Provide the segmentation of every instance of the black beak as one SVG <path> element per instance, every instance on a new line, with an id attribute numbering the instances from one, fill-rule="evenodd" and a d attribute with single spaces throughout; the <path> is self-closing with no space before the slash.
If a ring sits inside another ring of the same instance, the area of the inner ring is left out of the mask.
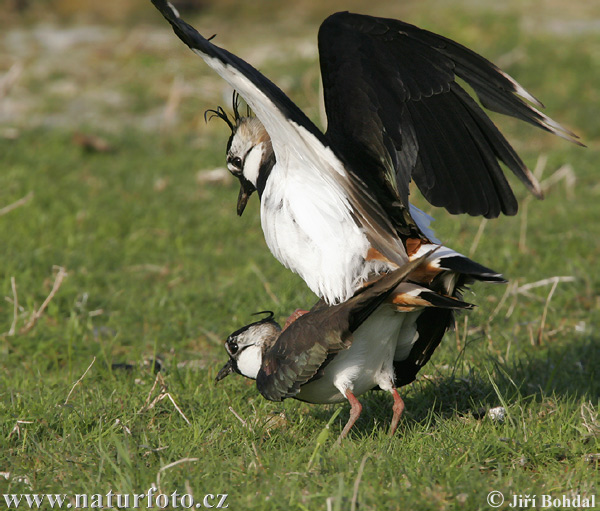
<path id="1" fill-rule="evenodd" d="M 215 378 L 215 383 L 216 383 L 223 379 L 234 371 L 233 366 L 233 360 L 230 358 L 227 362 L 220 370 Z"/>
<path id="2" fill-rule="evenodd" d="M 251 195 L 255 190 L 254 185 L 249 181 L 243 177 L 240 177 L 240 191 L 238 196 L 237 207 L 237 212 L 238 216 L 241 216 L 247 204 L 248 200 Z"/>

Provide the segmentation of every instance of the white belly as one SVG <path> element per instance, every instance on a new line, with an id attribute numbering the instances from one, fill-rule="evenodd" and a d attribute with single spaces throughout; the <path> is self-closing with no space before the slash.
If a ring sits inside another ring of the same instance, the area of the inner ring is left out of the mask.
<path id="1" fill-rule="evenodd" d="M 368 271 L 365 259 L 370 244 L 363 231 L 354 221 L 346 197 L 334 187 L 290 176 L 303 177 L 301 173 L 289 172 L 287 180 L 280 180 L 274 175 L 270 175 L 261 203 L 261 220 L 266 242 L 274 256 L 285 266 L 301 276 L 313 292 L 331 304 L 344 301 L 351 296 Z M 273 170 L 276 174 L 277 165 Z"/>
<path id="2" fill-rule="evenodd" d="M 394 379 L 393 361 L 406 358 L 410 349 L 416 340 L 414 323 L 419 313 L 398 313 L 387 305 L 382 305 L 353 333 L 353 342 L 348 350 L 338 353 L 332 361 L 327 365 L 321 378 L 303 386 L 296 398 L 313 403 L 332 403 L 345 401 L 345 391 L 350 390 L 356 397 L 377 386 L 385 390 L 392 390 Z"/>

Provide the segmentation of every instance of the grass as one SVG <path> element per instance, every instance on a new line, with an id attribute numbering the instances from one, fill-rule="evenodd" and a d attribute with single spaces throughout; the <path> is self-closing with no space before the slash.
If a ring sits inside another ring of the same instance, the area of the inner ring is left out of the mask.
<path id="1" fill-rule="evenodd" d="M 16 48 L 14 32 L 1 43 L 8 50 L 0 60 L 3 72 L 19 61 L 24 69 L 0 103 L 2 171 L 0 175 L 0 209 L 25 197 L 26 201 L 0 216 L 3 263 L 0 339 L 0 493 L 142 493 L 155 484 L 163 493 L 228 494 L 229 509 L 488 509 L 487 493 L 590 496 L 598 493 L 600 440 L 599 318 L 600 196 L 596 166 L 600 128 L 596 113 L 600 38 L 596 32 L 565 33 L 543 29 L 557 19 L 569 27 L 569 13 L 557 17 L 551 1 L 542 12 L 517 2 L 505 10 L 433 2 L 374 3 L 373 13 L 404 17 L 455 38 L 499 61 L 548 106 L 548 112 L 581 135 L 588 148 L 584 150 L 503 119 L 501 125 L 532 168 L 540 154 L 547 157 L 542 180 L 569 164 L 577 180 L 568 188 L 563 180 L 548 187 L 545 201 L 529 201 L 519 183 L 513 183 L 523 206 L 519 216 L 482 223 L 478 218 L 452 217 L 418 202 L 437 217 L 436 231 L 449 245 L 502 272 L 514 283 L 507 286 L 476 286 L 467 297 L 480 307 L 461 317 L 415 383 L 401 390 L 408 407 L 394 439 L 387 438 L 392 402 L 386 394 L 363 395 L 364 413 L 350 436 L 337 451 L 331 448 L 348 416 L 348 406 L 312 406 L 292 400 L 273 404 L 261 398 L 251 382 L 232 377 L 215 386 L 212 379 L 226 358 L 221 341 L 259 310 L 272 308 L 280 318 L 315 300 L 302 281 L 277 264 L 264 244 L 254 199 L 241 220 L 235 214 L 236 185 L 229 180 L 204 182 L 201 171 L 223 165 L 225 125 L 203 123 L 203 110 L 224 102 L 222 85 L 156 18 L 156 25 L 97 27 L 94 41 L 69 44 L 63 54 L 33 45 Z M 297 46 L 314 38 L 323 6 L 308 10 L 304 18 L 275 9 L 272 38 L 248 48 L 247 41 L 271 22 L 263 8 L 237 13 L 230 5 L 210 10 L 195 25 L 218 26 L 220 42 L 244 56 L 254 53 L 264 69 L 314 118 L 318 118 L 315 62 Z M 60 266 L 68 273 L 35 324 L 26 326 L 52 290 Z M 102 137 L 112 148 L 107 152 L 84 149 L 80 135 Z M 573 20 L 588 14 L 588 2 L 571 2 Z M 504 422 L 490 420 L 485 411 L 498 406 L 507 408 Z M 283 55 L 260 50 L 276 44 L 293 52 L 288 63 Z M 555 276 L 574 277 L 558 283 L 549 299 Z M 153 360 L 162 365 L 158 381 Z M 15 321 L 13 281 L 18 302 Z M 536 30 L 524 30 L 534 17 Z M 37 24 L 20 27 L 36 33 Z M 170 96 L 174 109 L 164 110 Z"/>

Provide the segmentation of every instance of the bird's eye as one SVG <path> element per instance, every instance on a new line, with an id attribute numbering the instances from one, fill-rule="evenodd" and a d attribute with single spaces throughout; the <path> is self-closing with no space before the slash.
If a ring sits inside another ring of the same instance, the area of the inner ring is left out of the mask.
<path id="1" fill-rule="evenodd" d="M 240 157 L 235 157 L 230 160 L 231 165 L 235 168 L 241 170 L 242 168 L 242 161 Z"/>
<path id="2" fill-rule="evenodd" d="M 227 346 L 228 350 L 231 355 L 235 355 L 236 354 L 238 350 L 238 346 L 236 342 L 232 341 L 228 341 Z"/>

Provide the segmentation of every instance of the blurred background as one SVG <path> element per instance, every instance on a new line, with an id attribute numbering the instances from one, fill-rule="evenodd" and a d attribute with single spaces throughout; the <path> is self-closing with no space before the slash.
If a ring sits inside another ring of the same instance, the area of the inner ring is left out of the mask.
<path id="1" fill-rule="evenodd" d="M 5 135 L 15 129 L 38 126 L 117 132 L 130 127 L 145 130 L 195 128 L 205 107 L 222 99 L 224 84 L 179 44 L 149 1 L 5 0 L 0 17 L 0 124 Z M 550 114 L 575 128 L 586 140 L 595 139 L 600 133 L 598 117 L 590 106 L 600 104 L 597 78 L 600 4 L 588 0 L 560 1 L 509 0 L 501 3 L 490 0 L 374 0 L 369 2 L 356 0 L 319 2 L 314 0 L 241 2 L 234 0 L 187 0 L 176 3 L 181 12 L 199 28 L 218 35 L 216 41 L 276 78 L 277 83 L 311 114 L 318 105 L 317 29 L 326 15 L 341 9 L 399 18 L 446 35 L 472 47 L 516 75 L 524 68 L 532 68 L 525 85 L 539 94 L 543 87 L 552 85 L 552 95 L 547 100 Z M 583 76 L 573 76 L 573 69 L 580 69 Z M 567 69 L 562 62 L 573 59 L 573 63 Z M 524 52 L 524 47 L 531 45 L 533 51 Z M 540 137 L 552 144 L 552 138 Z"/>

